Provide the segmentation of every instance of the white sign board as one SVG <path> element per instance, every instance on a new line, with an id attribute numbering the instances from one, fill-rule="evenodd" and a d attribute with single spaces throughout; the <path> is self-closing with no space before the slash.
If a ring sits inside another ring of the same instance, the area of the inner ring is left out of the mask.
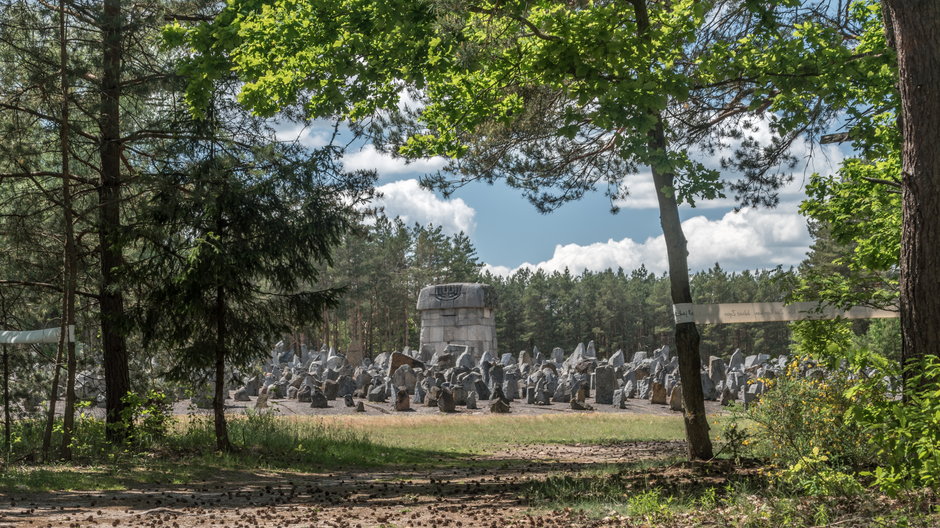
<path id="1" fill-rule="evenodd" d="M 28 331 L 0 331 L 0 344 L 30 344 L 53 343 L 58 343 L 61 332 L 61 328 L 57 327 L 45 329 Z M 68 326 L 68 337 L 70 342 L 75 342 L 75 337 L 74 326 Z"/>
<path id="2" fill-rule="evenodd" d="M 673 305 L 674 316 L 676 323 L 721 324 L 834 319 L 838 318 L 849 319 L 896 318 L 900 315 L 895 311 L 882 310 L 865 307 L 856 307 L 846 310 L 832 306 L 821 305 L 817 302 L 800 302 L 787 304 L 780 302 L 760 303 L 693 304 L 689 303 Z"/>

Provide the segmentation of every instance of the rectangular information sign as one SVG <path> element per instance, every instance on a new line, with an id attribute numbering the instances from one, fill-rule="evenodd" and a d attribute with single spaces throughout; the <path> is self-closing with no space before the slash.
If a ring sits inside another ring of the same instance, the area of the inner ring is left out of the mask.
<path id="1" fill-rule="evenodd" d="M 847 310 L 828 305 L 821 305 L 817 302 L 801 302 L 786 304 L 781 302 L 757 303 L 693 304 L 689 303 L 672 305 L 676 323 L 720 324 L 835 319 L 839 318 L 848 319 L 898 318 L 898 312 L 864 307 L 853 307 Z"/>
<path id="2" fill-rule="evenodd" d="M 0 331 L 0 344 L 30 344 L 53 343 L 58 343 L 61 332 L 61 328 L 57 327 L 38 330 L 26 331 Z M 74 343 L 75 337 L 74 326 L 69 326 L 69 340 Z"/>

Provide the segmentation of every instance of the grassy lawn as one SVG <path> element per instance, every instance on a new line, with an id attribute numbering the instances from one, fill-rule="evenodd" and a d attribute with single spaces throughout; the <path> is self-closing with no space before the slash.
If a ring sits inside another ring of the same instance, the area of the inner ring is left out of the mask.
<path id="1" fill-rule="evenodd" d="M 597 413 L 524 416 L 492 416 L 452 415 L 403 417 L 397 416 L 364 417 L 348 416 L 324 418 L 325 423 L 368 434 L 374 442 L 391 447 L 421 449 L 463 454 L 486 453 L 526 444 L 600 444 L 629 441 L 671 441 L 684 439 L 683 423 L 680 416 L 658 416 L 634 414 Z"/>
<path id="2" fill-rule="evenodd" d="M 77 463 L 68 465 L 11 465 L 0 472 L 0 491 L 101 490 L 127 489 L 139 484 L 183 484 L 216 478 L 225 473 L 264 470 L 303 472 L 325 472 L 335 470 L 392 468 L 425 469 L 461 466 L 474 457 L 529 444 L 604 444 L 614 442 L 654 440 L 678 440 L 683 437 L 681 417 L 620 414 L 568 414 L 531 416 L 477 416 L 285 417 L 266 415 L 251 417 L 231 417 L 229 424 L 230 440 L 240 448 L 234 454 L 213 452 L 214 439 L 212 425 L 208 419 L 183 418 L 174 423 L 169 436 L 155 443 L 146 454 L 107 451 L 78 434 Z M 526 460 L 474 460 L 473 464 L 524 464 Z"/>

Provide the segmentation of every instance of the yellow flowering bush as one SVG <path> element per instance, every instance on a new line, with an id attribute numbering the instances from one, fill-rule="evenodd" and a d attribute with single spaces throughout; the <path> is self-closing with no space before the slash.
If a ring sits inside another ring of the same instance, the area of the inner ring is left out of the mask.
<path id="1" fill-rule="evenodd" d="M 851 346 L 837 350 L 830 348 L 819 357 L 798 357 L 787 366 L 761 398 L 738 416 L 753 424 L 749 431 L 755 454 L 767 458 L 776 467 L 781 483 L 795 486 L 803 492 L 816 495 L 849 495 L 861 491 L 863 484 L 876 486 L 891 495 L 905 489 L 926 487 L 940 489 L 940 359 L 930 355 L 914 367 L 903 400 L 897 385 L 900 374 L 898 362 L 864 348 Z"/>
<path id="2" fill-rule="evenodd" d="M 796 486 L 806 493 L 821 495 L 850 494 L 859 491 L 861 487 L 853 475 L 874 465 L 876 452 L 864 425 L 854 419 L 853 409 L 858 402 L 848 394 L 848 388 L 855 386 L 855 379 L 848 371 L 825 369 L 811 360 L 794 359 L 756 403 L 743 412 L 743 417 L 751 422 L 755 453 L 768 459 L 779 468 L 782 482 Z"/>

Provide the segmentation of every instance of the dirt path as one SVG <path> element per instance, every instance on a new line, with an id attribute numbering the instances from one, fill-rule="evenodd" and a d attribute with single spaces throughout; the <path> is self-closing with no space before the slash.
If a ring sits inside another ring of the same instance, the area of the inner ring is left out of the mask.
<path id="1" fill-rule="evenodd" d="M 221 471 L 210 480 L 193 486 L 156 485 L 128 491 L 66 492 L 0 495 L 0 527 L 152 527 L 156 528 L 292 526 L 311 527 L 504 527 L 601 525 L 568 511 L 531 515 L 519 492 L 528 482 L 557 474 L 583 471 L 609 463 L 627 463 L 682 453 L 684 446 L 678 442 L 638 442 L 612 445 L 527 445 L 477 457 L 459 467 L 430 470 L 353 472 L 319 474 L 253 471 Z"/>

